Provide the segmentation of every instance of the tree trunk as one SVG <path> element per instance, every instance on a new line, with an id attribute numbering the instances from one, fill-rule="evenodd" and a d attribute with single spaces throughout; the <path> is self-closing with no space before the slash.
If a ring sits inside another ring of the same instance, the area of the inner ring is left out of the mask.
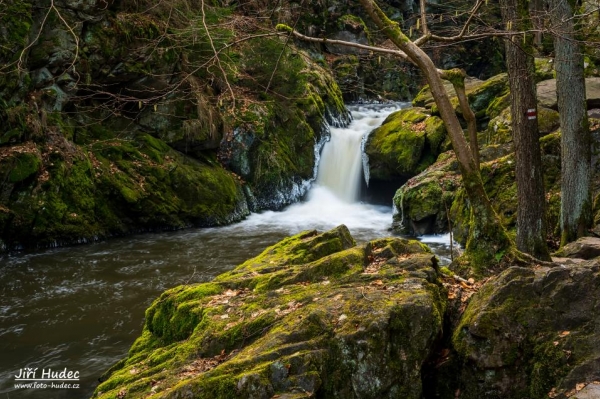
<path id="1" fill-rule="evenodd" d="M 574 33 L 573 12 L 569 1 L 561 0 L 551 0 L 551 14 L 555 36 L 554 42 L 555 50 L 555 65 L 557 84 L 558 107 L 560 115 L 561 135 L 561 171 L 562 175 L 561 188 L 561 246 L 585 235 L 592 222 L 591 189 L 591 141 L 588 122 L 585 92 L 584 67 L 584 58 Z"/>
<path id="2" fill-rule="evenodd" d="M 492 261 L 498 253 L 502 254 L 512 249 L 512 244 L 492 207 L 484 188 L 479 171 L 466 140 L 459 122 L 437 69 L 428 55 L 424 52 L 401 31 L 397 24 L 391 21 L 372 0 L 359 0 L 362 5 L 375 23 L 399 49 L 403 51 L 419 68 L 425 76 L 448 133 L 459 164 L 464 186 L 471 205 L 471 220 L 469 236 L 465 252 L 479 265 Z"/>
<path id="3" fill-rule="evenodd" d="M 513 137 L 516 161 L 515 166 L 518 205 L 516 245 L 518 249 L 535 257 L 542 260 L 551 260 L 546 242 L 545 198 L 537 117 L 537 107 L 536 86 L 534 78 L 535 65 L 532 53 L 531 36 L 514 35 L 506 39 L 506 57 L 509 80 Z M 509 30 L 526 31 L 529 25 L 527 4 L 526 0 L 501 0 L 502 17 Z"/>

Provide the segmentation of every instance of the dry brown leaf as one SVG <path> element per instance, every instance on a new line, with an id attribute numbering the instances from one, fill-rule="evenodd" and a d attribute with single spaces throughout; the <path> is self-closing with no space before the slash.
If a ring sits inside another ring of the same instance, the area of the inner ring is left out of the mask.
<path id="1" fill-rule="evenodd" d="M 384 284 L 385 283 L 381 280 L 376 280 L 371 282 L 371 285 L 376 286 L 383 286 Z"/>
<path id="2" fill-rule="evenodd" d="M 570 333 L 570 331 L 564 331 L 560 333 L 559 334 L 560 337 L 565 337 L 569 335 Z"/>
<path id="3" fill-rule="evenodd" d="M 550 392 L 548 393 L 548 397 L 551 398 L 555 398 L 557 396 L 556 389 L 557 388 L 552 388 Z"/>
<path id="4" fill-rule="evenodd" d="M 576 388 L 575 386 L 576 391 L 580 391 L 588 384 L 584 383 L 580 383 L 576 384 Z"/>

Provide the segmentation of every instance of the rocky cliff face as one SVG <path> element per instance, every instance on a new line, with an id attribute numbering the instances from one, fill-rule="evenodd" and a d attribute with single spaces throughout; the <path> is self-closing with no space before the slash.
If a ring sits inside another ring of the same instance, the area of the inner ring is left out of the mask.
<path id="1" fill-rule="evenodd" d="M 283 38 L 263 34 L 263 26 L 223 5 L 201 5 L 182 1 L 154 6 L 152 2 L 91 0 L 87 1 L 63 0 L 40 2 L 13 0 L 0 13 L 2 28 L 0 32 L 0 175 L 3 181 L 0 197 L 0 246 L 4 248 L 45 246 L 87 241 L 110 235 L 154 229 L 225 224 L 243 218 L 250 209 L 279 208 L 302 197 L 314 175 L 315 153 L 328 135 L 327 124 L 345 125 L 350 120 L 337 85 L 327 70 Z"/>

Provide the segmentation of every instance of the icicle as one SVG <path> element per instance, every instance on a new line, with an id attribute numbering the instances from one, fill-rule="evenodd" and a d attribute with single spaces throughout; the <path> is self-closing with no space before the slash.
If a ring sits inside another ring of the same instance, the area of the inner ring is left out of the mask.
<path id="1" fill-rule="evenodd" d="M 404 223 L 404 210 L 403 203 L 404 191 L 404 187 L 403 185 L 400 189 L 400 210 L 401 216 L 400 225 L 402 226 Z"/>

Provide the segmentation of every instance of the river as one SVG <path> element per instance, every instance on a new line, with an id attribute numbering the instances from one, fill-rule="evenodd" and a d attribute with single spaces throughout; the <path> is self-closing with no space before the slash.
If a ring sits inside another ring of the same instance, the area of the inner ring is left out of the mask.
<path id="1" fill-rule="evenodd" d="M 126 356 L 128 349 L 142 330 L 144 311 L 161 292 L 177 285 L 207 281 L 219 274 L 232 268 L 288 235 L 307 229 L 326 230 L 345 223 L 359 243 L 378 237 L 391 235 L 392 207 L 367 204 L 359 201 L 361 182 L 363 175 L 360 142 L 365 134 L 380 124 L 387 115 L 405 104 L 389 105 L 351 106 L 354 122 L 346 129 L 331 128 L 331 140 L 324 147 L 319 165 L 317 180 L 303 202 L 292 205 L 280 212 L 268 211 L 250 216 L 245 220 L 232 226 L 152 234 L 115 239 L 89 245 L 7 255 L 0 259 L 0 399 L 89 398 L 97 385 L 97 378 L 113 364 Z M 36 379 L 44 369 L 79 371 L 79 389 L 15 388 L 15 376 L 24 368 L 38 368 Z M 448 236 L 423 238 L 441 254 L 447 248 Z"/>

